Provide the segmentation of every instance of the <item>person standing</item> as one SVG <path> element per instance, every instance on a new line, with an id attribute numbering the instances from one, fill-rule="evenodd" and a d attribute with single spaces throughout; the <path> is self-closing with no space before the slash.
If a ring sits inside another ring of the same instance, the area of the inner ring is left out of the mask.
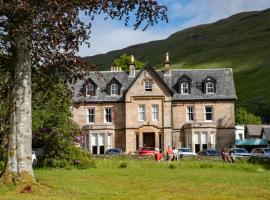
<path id="1" fill-rule="evenodd" d="M 169 162 L 173 159 L 173 150 L 169 144 L 166 150 L 167 158 Z"/>
<path id="2" fill-rule="evenodd" d="M 174 145 L 173 152 L 173 159 L 177 161 L 178 161 L 179 155 L 178 154 L 178 150 Z"/>

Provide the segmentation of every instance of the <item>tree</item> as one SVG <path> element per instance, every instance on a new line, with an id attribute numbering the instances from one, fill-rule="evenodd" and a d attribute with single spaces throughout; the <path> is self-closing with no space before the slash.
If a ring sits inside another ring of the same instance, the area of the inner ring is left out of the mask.
<path id="1" fill-rule="evenodd" d="M 122 68 L 123 71 L 127 71 L 130 69 L 128 68 L 130 61 L 131 63 L 131 56 L 127 55 L 128 54 L 124 54 L 122 55 L 118 58 L 113 61 L 113 66 L 117 66 Z M 140 68 L 145 64 L 139 61 L 140 60 L 135 59 L 134 62 L 136 70 L 142 69 Z"/>
<path id="2" fill-rule="evenodd" d="M 124 21 L 127 26 L 130 20 L 134 22 L 134 29 L 141 27 L 145 29 L 161 20 L 167 20 L 166 12 L 167 8 L 158 4 L 155 0 L 136 0 L 132 1 L 120 0 L 98 0 L 94 1 L 84 0 L 69 0 L 65 1 L 59 0 L 1 0 L 0 9 L 0 41 L 1 51 L 10 56 L 12 61 L 10 65 L 12 78 L 11 89 L 10 118 L 10 130 L 8 136 L 8 158 L 5 171 L 1 179 L 7 182 L 13 182 L 19 180 L 30 182 L 34 182 L 34 176 L 31 163 L 32 146 L 31 142 L 32 138 L 31 76 L 32 67 L 43 67 L 49 70 L 54 69 L 62 70 L 71 74 L 76 74 L 83 69 L 77 66 L 87 66 L 81 59 L 75 56 L 80 44 L 88 39 L 90 35 L 91 23 L 96 15 L 103 13 L 105 17 Z M 79 16 L 83 13 L 88 17 L 88 22 L 83 21 Z M 129 16 L 133 15 L 135 19 Z"/>
<path id="3" fill-rule="evenodd" d="M 252 113 L 248 112 L 245 108 L 241 107 L 237 109 L 236 112 L 235 119 L 236 117 L 236 123 L 241 124 L 255 124 L 253 125 L 259 124 L 257 125 L 262 124 L 261 118 L 257 116 L 256 116 Z"/>

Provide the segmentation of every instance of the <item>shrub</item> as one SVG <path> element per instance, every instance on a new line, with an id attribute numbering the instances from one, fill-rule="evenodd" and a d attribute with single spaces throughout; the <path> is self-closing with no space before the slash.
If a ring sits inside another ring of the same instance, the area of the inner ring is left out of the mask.
<path id="1" fill-rule="evenodd" d="M 70 145 L 71 146 L 66 147 L 63 152 L 59 153 L 57 157 L 51 158 L 50 154 L 45 154 L 45 158 L 42 160 L 38 162 L 39 167 L 46 167 L 61 168 L 65 168 L 76 167 L 80 169 L 92 168 L 96 168 L 96 164 L 93 159 L 90 153 L 89 152 L 74 146 Z"/>
<path id="2" fill-rule="evenodd" d="M 127 163 L 125 162 L 121 162 L 119 166 L 119 168 L 127 168 Z"/>
<path id="3" fill-rule="evenodd" d="M 168 167 L 170 169 L 175 169 L 176 167 L 174 164 L 170 163 Z"/>
<path id="4" fill-rule="evenodd" d="M 200 165 L 200 168 L 213 168 L 213 164 L 211 163 L 204 163 Z"/>

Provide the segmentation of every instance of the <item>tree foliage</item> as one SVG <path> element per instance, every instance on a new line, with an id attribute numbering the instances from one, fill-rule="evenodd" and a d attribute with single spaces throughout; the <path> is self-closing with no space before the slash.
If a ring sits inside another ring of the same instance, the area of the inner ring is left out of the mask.
<path id="1" fill-rule="evenodd" d="M 236 111 L 235 117 L 236 119 L 236 123 L 241 124 L 255 124 L 253 125 L 259 124 L 257 125 L 262 124 L 261 118 L 257 116 L 256 116 L 252 113 L 248 112 L 245 108 L 241 107 L 239 107 Z"/>
<path id="2" fill-rule="evenodd" d="M 80 45 L 89 39 L 93 20 L 96 15 L 103 14 L 107 18 L 122 20 L 127 26 L 130 20 L 134 25 L 134 29 L 141 27 L 145 29 L 161 20 L 167 21 L 166 10 L 166 6 L 160 5 L 154 0 L 136 0 L 132 1 L 120 0 L 97 0 L 93 1 L 85 0 L 69 0 L 65 1 L 59 0 L 2 0 L 0 6 L 0 51 L 7 55 L 11 56 L 11 62 L 9 66 L 11 73 L 9 92 L 12 94 L 7 106 L 10 110 L 8 118 L 12 127 L 9 132 L 8 149 L 8 158 L 6 170 L 3 178 L 9 182 L 16 180 L 30 180 L 34 181 L 30 157 L 31 157 L 31 140 L 32 136 L 31 127 L 31 71 L 33 67 L 46 69 L 64 73 L 69 76 L 81 74 L 89 69 L 87 64 L 83 60 L 76 56 Z M 80 17 L 84 14 L 85 18 Z"/>
<path id="3" fill-rule="evenodd" d="M 127 71 L 129 70 L 129 66 L 128 68 L 130 61 L 131 63 L 131 56 L 127 55 L 128 54 L 124 54 L 122 55 L 118 58 L 113 61 L 113 66 L 117 66 L 122 68 L 123 71 Z M 134 62 L 136 70 L 138 70 L 142 68 L 143 66 L 145 64 L 136 59 L 134 59 Z"/>

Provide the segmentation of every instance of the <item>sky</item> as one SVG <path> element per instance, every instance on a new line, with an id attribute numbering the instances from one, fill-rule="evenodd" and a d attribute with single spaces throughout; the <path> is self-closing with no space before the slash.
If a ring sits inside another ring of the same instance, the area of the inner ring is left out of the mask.
<path id="1" fill-rule="evenodd" d="M 166 38 L 175 32 L 194 26 L 202 24 L 211 23 L 230 16 L 237 13 L 241 12 L 262 10 L 270 8 L 270 0 L 158 0 L 158 3 L 167 5 L 168 9 L 167 15 L 168 15 L 169 22 L 160 22 L 144 31 L 140 30 L 133 30 L 132 23 L 127 28 L 122 21 L 110 20 L 104 20 L 104 16 L 97 16 L 92 24 L 91 36 L 89 41 L 91 45 L 89 49 L 86 44 L 81 45 L 79 52 L 79 56 L 90 56 L 105 53 L 109 51 L 120 49 L 136 44 L 143 43 L 155 40 L 165 39 Z"/>

